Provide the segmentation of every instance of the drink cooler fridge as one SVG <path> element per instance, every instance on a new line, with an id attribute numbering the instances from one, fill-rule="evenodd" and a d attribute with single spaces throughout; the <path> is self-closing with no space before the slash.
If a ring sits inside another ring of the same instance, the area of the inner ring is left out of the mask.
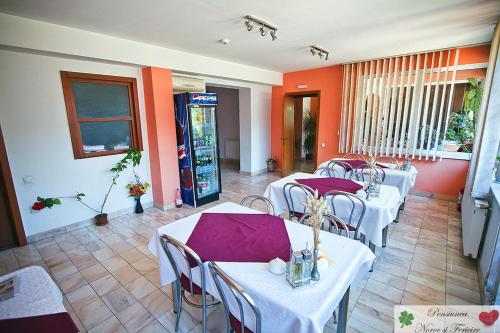
<path id="1" fill-rule="evenodd" d="M 219 199 L 221 190 L 219 156 L 218 149 L 216 115 L 217 95 L 213 93 L 183 93 L 174 95 L 174 104 L 175 110 L 179 168 L 180 182 L 181 186 L 180 190 L 183 202 L 196 207 Z"/>

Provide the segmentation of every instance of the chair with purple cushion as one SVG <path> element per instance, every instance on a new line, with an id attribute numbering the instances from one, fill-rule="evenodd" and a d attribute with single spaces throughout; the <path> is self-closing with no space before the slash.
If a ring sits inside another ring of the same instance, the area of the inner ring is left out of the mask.
<path id="1" fill-rule="evenodd" d="M 306 209 L 303 203 L 304 203 L 308 194 L 314 195 L 314 190 L 308 186 L 297 183 L 286 183 L 283 188 L 283 192 L 287 206 L 289 214 L 288 215 L 288 219 L 292 220 L 294 216 L 298 220 L 306 213 Z"/>
<path id="2" fill-rule="evenodd" d="M 323 175 L 329 177 L 333 177 L 340 178 L 340 173 L 332 168 L 328 167 L 319 167 L 312 173 L 314 174 Z"/>
<path id="3" fill-rule="evenodd" d="M 339 212 L 339 205 L 347 206 L 347 215 L 341 219 L 346 225 L 348 230 L 348 234 L 353 234 L 353 239 L 364 242 L 364 235 L 360 235 L 359 230 L 365 214 L 366 210 L 365 202 L 354 194 L 347 192 L 335 190 L 331 190 L 324 194 L 325 200 L 330 200 L 333 216 L 339 217 L 338 210 Z M 336 224 L 339 228 L 343 226 Z"/>
<path id="4" fill-rule="evenodd" d="M 370 175 L 376 174 L 380 179 L 383 183 L 385 181 L 385 177 L 386 175 L 385 170 L 381 167 L 376 165 L 374 166 L 370 166 L 369 164 L 365 164 L 355 169 L 353 169 L 353 171 L 350 177 L 351 180 L 366 181 L 368 181 Z"/>
<path id="5" fill-rule="evenodd" d="M 271 201 L 267 198 L 263 196 L 257 195 L 250 195 L 245 197 L 241 200 L 240 205 L 250 208 L 254 208 L 256 202 L 257 203 L 262 202 L 268 214 L 275 216 L 276 216 L 276 210 L 274 205 L 272 201 Z"/>
<path id="6" fill-rule="evenodd" d="M 340 235 L 342 235 L 342 231 L 345 231 L 348 238 L 350 238 L 349 235 L 349 231 L 348 227 L 341 219 L 336 216 L 332 214 L 327 213 L 323 213 L 323 221 L 321 229 L 325 231 L 325 222 L 328 227 L 328 229 L 327 229 L 330 233 L 334 233 Z M 307 213 L 300 218 L 299 223 L 308 225 L 307 222 L 311 215 L 310 213 Z"/>
<path id="7" fill-rule="evenodd" d="M 211 261 L 208 265 L 210 272 L 215 283 L 225 310 L 226 322 L 226 332 L 249 333 L 261 333 L 261 314 L 256 304 L 250 295 L 239 285 L 221 269 L 218 265 Z M 255 328 L 253 331 L 246 326 L 249 313 L 253 313 L 255 320 Z M 238 309 L 238 313 L 240 320 L 232 314 L 229 304 L 237 305 Z"/>
<path id="8" fill-rule="evenodd" d="M 347 153 L 341 158 L 345 159 L 349 159 L 356 160 L 366 161 L 366 159 L 362 154 L 354 153 Z"/>
<path id="9" fill-rule="evenodd" d="M 352 169 L 351 165 L 343 161 L 335 160 L 331 160 L 327 165 L 328 168 L 333 169 L 339 174 L 339 178 L 346 178 L 347 173 L 352 170 Z"/>
<path id="10" fill-rule="evenodd" d="M 167 235 L 162 235 L 160 238 L 161 243 L 176 276 L 176 280 L 173 284 L 174 311 L 176 314 L 175 332 L 178 331 L 182 307 L 182 299 L 188 304 L 196 308 L 201 308 L 202 312 L 202 332 L 206 332 L 206 309 L 218 305 L 220 302 L 213 302 L 207 305 L 206 281 L 205 270 L 200 258 L 191 248 L 184 244 Z M 201 296 L 201 304 L 198 304 L 188 299 L 185 293 L 187 290 L 193 298 L 196 295 Z M 193 271 L 200 275 L 200 285 L 193 282 Z M 174 256 L 172 250 L 176 251 L 179 261 L 174 260 Z"/>

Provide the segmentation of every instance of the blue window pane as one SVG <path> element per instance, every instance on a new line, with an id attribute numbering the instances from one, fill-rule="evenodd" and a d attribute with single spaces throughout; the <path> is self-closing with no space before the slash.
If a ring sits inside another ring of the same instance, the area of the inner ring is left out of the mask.
<path id="1" fill-rule="evenodd" d="M 98 84 L 79 82 L 72 82 L 72 86 L 76 110 L 78 118 L 92 118 L 115 117 L 131 117 L 129 101 L 128 86 L 122 85 Z"/>
<path id="2" fill-rule="evenodd" d="M 107 121 L 103 122 L 86 122 L 80 123 L 80 128 L 82 137 L 84 153 L 87 153 L 103 151 L 109 151 L 123 149 L 127 149 L 131 147 L 130 126 L 129 121 Z"/>

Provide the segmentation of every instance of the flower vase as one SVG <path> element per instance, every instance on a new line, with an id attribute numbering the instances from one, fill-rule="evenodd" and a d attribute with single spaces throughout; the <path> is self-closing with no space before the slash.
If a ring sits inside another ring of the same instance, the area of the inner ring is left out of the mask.
<path id="1" fill-rule="evenodd" d="M 318 249 L 313 249 L 313 267 L 311 273 L 311 280 L 315 281 L 319 281 L 320 280 L 320 276 L 318 268 Z"/>
<path id="2" fill-rule="evenodd" d="M 136 202 L 135 211 L 136 214 L 140 214 L 144 212 L 140 199 L 140 196 L 135 198 Z"/>

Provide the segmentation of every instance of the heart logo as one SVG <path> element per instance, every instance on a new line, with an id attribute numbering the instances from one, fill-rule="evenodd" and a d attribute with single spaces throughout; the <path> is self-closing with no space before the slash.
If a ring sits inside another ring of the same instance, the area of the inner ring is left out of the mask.
<path id="1" fill-rule="evenodd" d="M 485 324 L 486 326 L 490 326 L 494 324 L 495 322 L 499 317 L 499 312 L 496 310 L 492 310 L 489 312 L 481 312 L 479 315 L 479 320 Z"/>

